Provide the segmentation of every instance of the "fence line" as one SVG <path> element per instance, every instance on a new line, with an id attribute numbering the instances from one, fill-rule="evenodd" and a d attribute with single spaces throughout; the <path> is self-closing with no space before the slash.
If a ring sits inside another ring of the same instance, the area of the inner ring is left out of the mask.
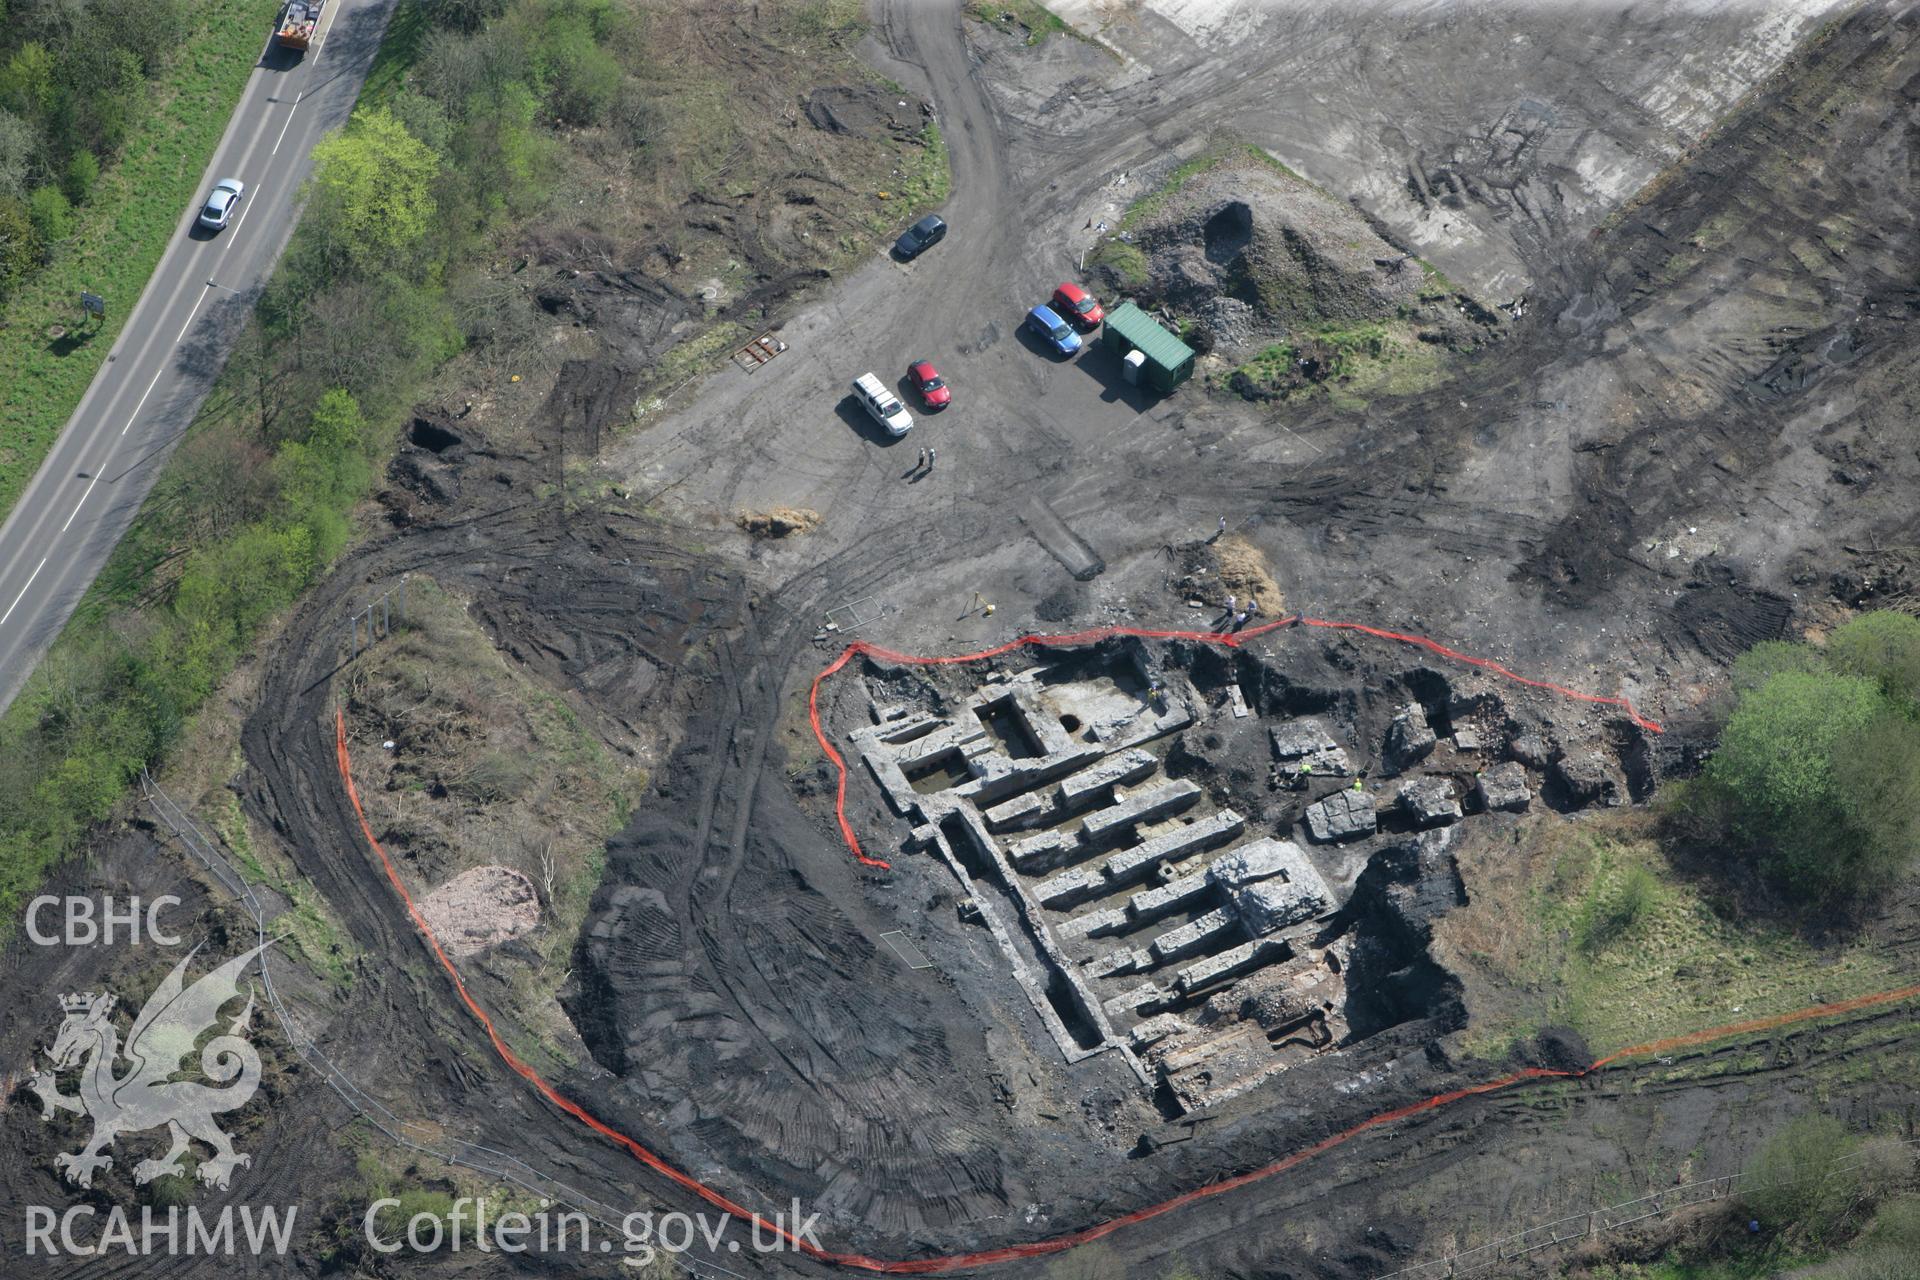
<path id="1" fill-rule="evenodd" d="M 273 982 L 270 948 L 262 951 L 259 964 L 266 997 L 293 1050 L 358 1117 L 403 1149 L 513 1185 L 555 1204 L 569 1205 L 617 1236 L 624 1236 L 626 1213 L 529 1166 L 514 1155 L 474 1142 L 441 1134 L 437 1146 L 433 1130 L 419 1122 L 402 1118 L 366 1091 L 324 1053 L 312 1036 L 304 1033 Z M 144 769 L 140 781 L 143 796 L 172 833 L 254 920 L 259 944 L 268 943 L 268 915 L 251 883 L 216 846 L 214 842 Z M 710 1261 L 658 1250 L 683 1272 L 702 1280 L 736 1280 L 741 1274 Z"/>
<path id="2" fill-rule="evenodd" d="M 1545 1250 L 1592 1238 L 1651 1218 L 1733 1197 L 1739 1191 L 1765 1187 L 1798 1185 L 1804 1178 L 1798 1175 L 1772 1182 L 1758 1182 L 1753 1174 L 1743 1171 L 1679 1185 L 1539 1224 L 1469 1249 L 1377 1276 L 1375 1280 L 1445 1280 L 1473 1274 Z M 1858 1152 L 1828 1167 L 1841 1171 L 1861 1167 L 1867 1157 Z M 1898 1145 L 1920 1152 L 1920 1139 L 1908 1139 Z"/>
<path id="3" fill-rule="evenodd" d="M 406 620 L 406 597 L 409 579 L 403 574 L 396 587 L 387 590 L 349 618 L 349 641 L 347 662 L 355 661 L 362 652 L 372 648 L 377 640 L 390 637 L 393 629 L 394 613 L 398 613 L 403 624 Z M 362 619 L 366 620 L 362 642 Z"/>

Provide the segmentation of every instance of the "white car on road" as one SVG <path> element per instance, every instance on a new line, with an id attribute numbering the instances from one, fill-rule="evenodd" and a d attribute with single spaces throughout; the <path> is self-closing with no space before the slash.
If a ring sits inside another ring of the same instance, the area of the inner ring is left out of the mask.
<path id="1" fill-rule="evenodd" d="M 245 188 L 239 179 L 227 178 L 218 182 L 206 202 L 197 220 L 199 226 L 212 231 L 218 231 L 225 228 L 242 200 Z"/>

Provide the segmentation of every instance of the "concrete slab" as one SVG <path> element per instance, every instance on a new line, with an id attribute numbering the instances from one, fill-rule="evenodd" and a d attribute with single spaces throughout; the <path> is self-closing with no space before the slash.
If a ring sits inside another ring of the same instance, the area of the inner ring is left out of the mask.
<path id="1" fill-rule="evenodd" d="M 1083 839 L 1096 844 L 1142 822 L 1158 821 L 1189 807 L 1199 799 L 1202 789 L 1190 780 L 1178 779 L 1147 787 L 1126 796 L 1114 805 L 1090 813 L 1083 821 Z"/>
<path id="2" fill-rule="evenodd" d="M 1131 748 L 1113 754 L 1062 779 L 1055 790 L 1058 803 L 1067 808 L 1073 808 L 1093 801 L 1116 786 L 1138 783 L 1153 773 L 1160 762 L 1145 749 Z"/>
<path id="3" fill-rule="evenodd" d="M 1148 949 L 1157 963 L 1163 964 L 1220 946 L 1227 935 L 1240 929 L 1240 919 L 1235 911 L 1220 907 L 1153 939 Z"/>
<path id="4" fill-rule="evenodd" d="M 1305 815 L 1310 834 L 1314 840 L 1321 842 L 1341 841 L 1372 834 L 1378 828 L 1373 797 L 1366 792 L 1349 788 L 1336 792 L 1308 808 Z"/>
<path id="5" fill-rule="evenodd" d="M 1329 913 L 1334 905 L 1315 876 L 1315 883 L 1299 884 L 1276 878 L 1240 887 L 1233 893 L 1233 908 L 1249 934 L 1260 937 Z"/>
<path id="6" fill-rule="evenodd" d="M 1127 903 L 1126 912 L 1135 925 L 1153 922 L 1179 909 L 1185 904 L 1209 892 L 1213 886 L 1205 872 L 1197 872 L 1176 879 L 1163 886 L 1134 894 Z"/>
<path id="7" fill-rule="evenodd" d="M 1123 887 L 1142 878 L 1162 861 L 1176 861 L 1229 841 L 1238 836 L 1245 827 L 1245 819 L 1234 810 L 1224 809 L 1172 831 L 1165 832 L 1139 844 L 1119 851 L 1104 864 L 1104 873 L 1113 887 Z"/>
<path id="8" fill-rule="evenodd" d="M 1184 995 L 1266 964 L 1284 953 L 1286 944 L 1269 938 L 1256 939 L 1208 957 L 1182 970 L 1175 979 L 1176 991 Z"/>

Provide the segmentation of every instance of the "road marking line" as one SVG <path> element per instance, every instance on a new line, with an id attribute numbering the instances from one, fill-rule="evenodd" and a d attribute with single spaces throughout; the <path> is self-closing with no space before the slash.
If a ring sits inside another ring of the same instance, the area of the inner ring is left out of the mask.
<path id="1" fill-rule="evenodd" d="M 230 234 L 226 238 L 220 249 L 223 255 L 230 247 L 239 234 L 240 230 L 244 223 L 245 218 L 250 211 L 253 203 L 249 200 L 242 200 L 243 208 L 241 216 L 235 223 Z"/>
<path id="2" fill-rule="evenodd" d="M 0 614 L 0 625 L 4 625 L 37 578 L 38 574 L 45 566 L 47 562 L 47 557 L 42 560 L 5 614 Z"/>
<path id="3" fill-rule="evenodd" d="M 297 94 L 282 130 L 269 156 L 276 155 L 285 137 L 304 92 Z"/>
<path id="4" fill-rule="evenodd" d="M 321 22 L 321 28 L 317 33 L 317 38 L 313 47 L 314 61 L 317 61 L 331 30 L 334 18 L 346 0 L 336 0 L 338 1 L 325 7 Z"/>
<path id="5" fill-rule="evenodd" d="M 165 369 L 163 364 L 162 368 L 158 370 L 146 391 L 137 404 L 135 409 L 128 419 L 121 434 L 124 437 L 137 417 Z"/>
<path id="6" fill-rule="evenodd" d="M 182 327 L 179 335 L 176 339 L 176 346 L 183 342 L 186 334 L 197 312 L 198 307 L 210 291 L 210 286 L 203 286 L 202 293 L 195 303 Z"/>
<path id="7" fill-rule="evenodd" d="M 76 518 L 98 481 L 100 472 L 97 468 L 93 474 L 89 484 L 61 530 L 62 535 L 66 532 Z"/>

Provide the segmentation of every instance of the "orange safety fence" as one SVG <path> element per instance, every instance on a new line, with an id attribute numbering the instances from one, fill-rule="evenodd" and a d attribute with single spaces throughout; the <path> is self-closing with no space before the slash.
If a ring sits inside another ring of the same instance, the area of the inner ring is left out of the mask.
<path id="1" fill-rule="evenodd" d="M 336 746 L 339 774 L 364 836 L 410 916 L 450 978 L 461 1001 L 480 1024 L 499 1058 L 553 1105 L 678 1186 L 796 1250 L 824 1263 L 878 1274 L 899 1275 L 941 1274 L 1059 1253 L 1182 1208 L 1272 1178 L 1376 1128 L 1534 1080 L 1580 1080 L 1633 1059 L 1920 998 L 1920 984 L 1669 1037 L 1617 1050 L 1578 1070 L 1529 1067 L 1500 1078 L 1446 1092 L 1375 1115 L 1269 1163 L 1080 1230 L 1047 1239 L 960 1254 L 897 1261 L 829 1250 L 750 1210 L 679 1169 L 641 1143 L 604 1122 L 557 1090 L 509 1049 L 486 1012 L 478 1005 L 402 882 L 393 863 L 371 829 L 352 778 L 343 711 L 336 711 Z M 976 661 L 1028 645 L 1086 644 L 1115 635 L 1197 640 L 1231 646 L 1280 627 L 1295 624 L 1361 632 L 1410 644 L 1493 671 L 1515 681 L 1591 702 L 1620 706 L 1641 727 L 1660 733 L 1660 725 L 1640 717 L 1627 699 L 1588 694 L 1517 675 L 1496 663 L 1462 655 L 1426 639 L 1359 625 L 1292 617 L 1234 634 L 1106 628 L 1067 635 L 1029 635 L 975 654 L 925 658 L 903 655 L 862 641 L 850 645 L 814 680 L 808 704 L 818 740 L 841 772 L 837 814 L 849 847 L 865 865 L 888 866 L 863 854 L 844 812 L 846 771 L 843 759 L 821 730 L 817 701 L 821 684 L 859 653 L 905 663 L 948 664 Z"/>

